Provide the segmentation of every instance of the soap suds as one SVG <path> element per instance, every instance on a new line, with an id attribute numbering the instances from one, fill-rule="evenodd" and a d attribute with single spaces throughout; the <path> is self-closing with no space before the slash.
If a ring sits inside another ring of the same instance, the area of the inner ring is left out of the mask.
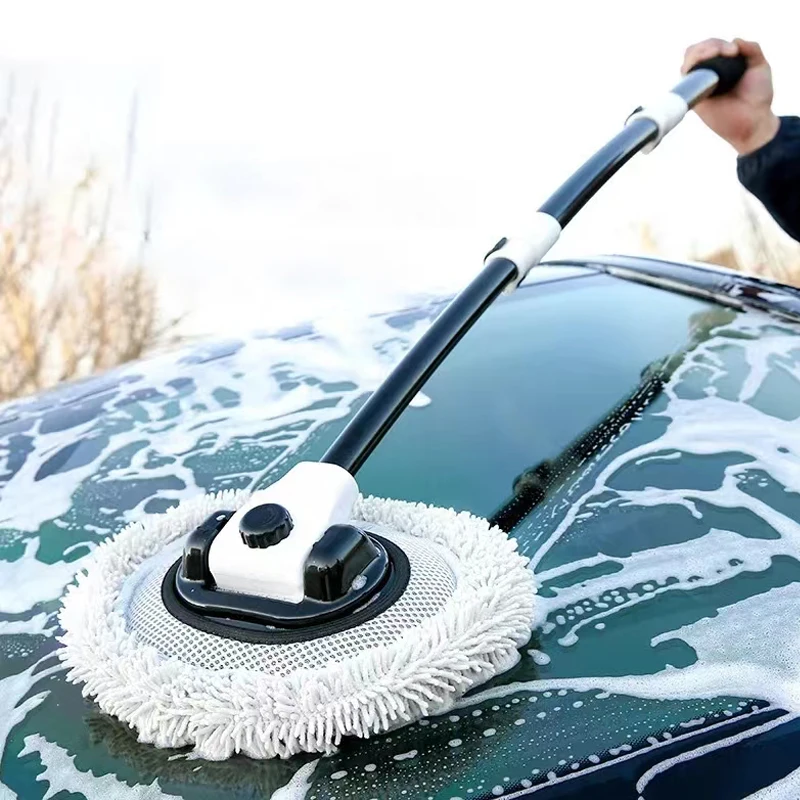
<path id="1" fill-rule="evenodd" d="M 724 377 L 723 363 L 714 349 L 720 345 L 719 338 L 698 347 L 665 388 L 666 407 L 660 412 L 670 423 L 658 440 L 634 448 L 614 459 L 598 473 L 590 490 L 577 500 L 542 548 L 534 555 L 533 564 L 539 567 L 545 554 L 576 524 L 584 525 L 605 509 L 675 506 L 702 523 L 705 506 L 731 510 L 745 509 L 776 531 L 776 538 L 754 538 L 718 525 L 690 541 L 647 548 L 645 539 L 632 543 L 630 555 L 620 556 L 601 553 L 537 572 L 542 583 L 562 579 L 539 597 L 545 652 L 534 648 L 527 652 L 537 666 L 555 662 L 561 647 L 572 647 L 582 638 L 609 641 L 618 616 L 666 595 L 719 585 L 746 573 L 766 573 L 777 556 L 800 557 L 800 525 L 789 515 L 743 489 L 743 475 L 760 469 L 789 492 L 800 492 L 800 484 L 795 453 L 800 453 L 800 434 L 795 423 L 776 419 L 750 404 L 774 366 L 774 352 L 799 347 L 797 336 L 769 336 L 760 342 L 729 338 L 725 345 L 743 350 L 750 371 L 736 398 L 727 398 L 722 388 L 699 399 L 682 399 L 676 389 L 688 370 L 702 363 L 712 376 Z M 545 697 L 583 691 L 600 698 L 613 694 L 644 698 L 684 700 L 725 696 L 756 697 L 788 708 L 800 708 L 798 671 L 791 664 L 800 664 L 800 624 L 791 620 L 791 607 L 797 608 L 800 591 L 794 583 L 718 608 L 716 615 L 653 636 L 650 643 L 656 649 L 680 640 L 695 652 L 696 662 L 680 669 L 668 668 L 654 674 L 627 676 L 595 676 L 522 682 L 484 690 L 457 704 L 456 708 L 503 699 L 507 708 L 520 699 L 513 693 L 536 692 Z M 388 361 L 372 353 L 375 371 L 353 389 L 336 389 L 331 406 L 310 412 L 301 404 L 313 404 L 327 394 L 303 383 L 283 393 L 277 387 L 280 380 L 260 374 L 255 380 L 270 404 L 275 397 L 275 430 L 267 430 L 262 414 L 265 401 L 255 402 L 255 394 L 241 400 L 243 409 L 224 409 L 213 396 L 214 386 L 231 385 L 230 365 L 214 361 L 185 370 L 204 382 L 181 403 L 205 407 L 194 412 L 191 425 L 180 420 L 173 428 L 150 407 L 149 430 L 129 430 L 131 442 L 151 435 L 158 448 L 157 456 L 176 460 L 159 466 L 147 466 L 155 451 L 147 447 L 137 451 L 128 465 L 107 471 L 107 480 L 176 475 L 186 488 L 166 490 L 158 496 L 173 500 L 201 490 L 183 459 L 187 454 L 206 449 L 199 444 L 206 431 L 214 431 L 206 452 L 219 453 L 236 435 L 251 436 L 262 430 L 264 444 L 278 443 L 285 449 L 268 464 L 267 471 L 288 453 L 303 445 L 321 423 L 343 416 L 374 377 L 378 383 Z M 617 477 L 623 468 L 659 469 L 659 462 L 679 475 L 685 456 L 713 455 L 723 451 L 743 454 L 739 461 L 722 470 L 717 488 L 617 488 Z M 534 735 L 539 721 L 572 712 L 585 702 L 572 695 L 563 704 L 528 717 L 506 716 L 498 704 L 484 718 L 492 728 L 453 726 L 450 737 L 470 731 L 470 744 L 475 737 L 485 747 L 495 746 L 507 733 Z M 38 538 L 27 540 L 24 558 L 11 566 L 27 563 L 34 579 L 53 570 L 30 595 L 20 600 L 4 594 L 0 580 L 0 603 L 17 603 L 21 615 L 37 603 L 56 598 L 81 562 L 46 564 L 37 560 Z M 24 524 L 72 502 L 67 483 L 80 477 L 80 469 L 63 473 L 63 488 L 56 481 L 53 505 L 29 510 L 19 518 Z M 293 800 L 307 796 L 317 761 L 303 767 L 272 797 Z M 329 776 L 344 787 L 357 775 L 376 781 L 376 793 L 383 773 L 373 763 L 358 768 L 346 762 Z M 0 633 L 45 634 L 48 617 L 44 613 L 0 625 Z M 600 756 L 563 750 L 562 766 L 576 774 L 603 767 Z M 70 756 L 56 744 L 28 736 L 25 744 L 47 755 L 53 776 Z M 682 738 L 723 725 L 701 717 L 702 707 L 674 733 Z M 47 694 L 35 695 L 14 707 L 39 677 L 27 677 L 24 690 L 11 705 L 17 722 Z M 238 369 L 258 371 L 256 349 L 233 357 Z M 454 759 L 469 752 L 460 739 L 444 737 L 441 746 Z M 622 736 L 609 751 L 617 760 L 637 755 Z M 502 771 L 469 791 L 507 791 L 499 782 Z M 658 747 L 671 740 L 671 733 L 646 737 L 647 747 Z M 465 714 L 452 714 L 425 729 L 457 723 Z M 128 435 L 123 431 L 104 452 L 103 457 L 118 449 Z M 536 696 L 522 697 L 524 707 L 536 712 Z M 416 757 L 416 749 L 392 757 L 396 762 Z M 164 375 L 175 376 L 175 360 L 165 362 Z M 143 510 L 139 507 L 125 511 L 122 517 L 133 518 Z M 573 775 L 561 776 L 549 770 L 550 781 L 570 779 Z M 796 365 L 779 367 L 800 379 Z M 108 528 L 87 526 L 86 531 L 99 535 Z M 343 367 L 338 361 L 331 369 L 341 379 Z M 344 360 L 348 350 L 344 345 L 334 359 Z M 319 353 L 320 362 L 330 354 L 324 346 Z M 790 789 L 783 795 L 762 795 L 777 799 L 791 796 Z M 130 791 L 153 789 L 152 785 L 124 789 Z M 46 456 L 37 450 L 33 460 L 41 462 Z M 590 569 L 591 578 L 576 574 L 583 569 Z M 285 425 L 299 428 L 288 432 L 277 429 Z M 289 369 L 302 373 L 295 360 Z M 470 708 L 473 718 L 485 712 Z M 316 374 L 320 373 L 329 368 L 320 363 Z M 462 795 L 468 787 L 453 787 Z M 40 482 L 45 489 L 52 476 Z M 430 757 L 427 746 L 421 759 Z M 538 767 L 527 774 L 539 775 Z"/>
<path id="2" fill-rule="evenodd" d="M 38 419 L 27 435 L 33 436 L 34 449 L 5 483 L 0 508 L 0 526 L 35 533 L 45 521 L 58 519 L 69 511 L 77 488 L 97 475 L 98 467 L 107 457 L 144 441 L 123 467 L 108 469 L 99 481 L 168 477 L 184 488 L 162 490 L 158 497 L 178 499 L 202 491 L 184 457 L 202 452 L 204 456 L 220 453 L 237 440 L 249 438 L 263 442 L 273 420 L 282 437 L 271 466 L 305 444 L 323 424 L 346 416 L 355 401 L 377 387 L 427 326 L 441 307 L 433 303 L 407 331 L 391 326 L 385 317 L 318 320 L 311 334 L 292 338 L 268 337 L 251 339 L 221 358 L 194 345 L 152 358 L 144 365 L 134 363 L 117 368 L 106 392 L 96 388 L 97 417 L 56 431 L 43 430 L 39 405 L 28 412 L 25 400 L 15 402 L 15 411 L 23 420 L 28 413 Z M 108 439 L 99 454 L 86 464 L 41 476 L 41 468 L 53 454 L 83 438 L 99 439 Z M 125 400 L 138 397 L 143 388 L 151 395 L 130 405 L 139 416 L 134 418 Z M 0 470 L 8 465 L 9 452 L 0 438 Z M 417 409 L 429 405 L 431 399 L 420 393 L 412 403 Z M 123 512 L 123 520 L 139 517 L 141 507 Z M 237 397 L 233 404 L 220 396 L 220 387 Z M 178 380 L 191 387 L 189 391 L 176 388 Z M 98 510 L 114 514 L 117 510 L 104 506 Z M 253 470 L 253 479 L 265 469 Z M 68 402 L 78 403 L 80 395 Z"/>
<path id="3" fill-rule="evenodd" d="M 674 766 L 704 755 L 724 748 L 768 731 L 775 727 L 788 721 L 786 717 L 780 717 L 740 732 L 731 736 L 714 741 L 690 751 L 681 753 L 673 757 L 660 762 L 645 772 L 637 781 L 636 789 L 640 796 L 644 796 L 647 786 L 656 776 L 664 773 Z"/>
<path id="4" fill-rule="evenodd" d="M 311 780 L 314 772 L 319 762 L 319 758 L 309 762 L 298 769 L 287 784 L 276 791 L 272 794 L 270 800 L 305 800 L 311 787 Z"/>
<path id="5" fill-rule="evenodd" d="M 50 616 L 43 612 L 25 620 L 12 620 L 10 621 L 0 620 L 0 636 L 5 635 L 17 635 L 21 634 L 34 635 L 52 636 L 55 631 L 54 627 L 46 628 Z"/>
<path id="6" fill-rule="evenodd" d="M 34 753 L 38 755 L 44 768 L 36 777 L 37 781 L 48 782 L 48 786 L 41 800 L 46 800 L 64 792 L 81 795 L 88 800 L 157 800 L 161 798 L 177 798 L 181 796 L 162 792 L 155 778 L 149 785 L 142 784 L 131 787 L 120 781 L 112 774 L 97 776 L 90 772 L 80 772 L 74 764 L 75 757 L 56 744 L 49 741 L 39 734 L 32 734 L 24 738 L 24 746 L 19 755 L 21 757 Z"/>
<path id="7" fill-rule="evenodd" d="M 531 649 L 526 652 L 528 652 L 535 664 L 542 666 L 549 664 L 551 659 L 547 654 L 541 651 L 535 649 Z"/>

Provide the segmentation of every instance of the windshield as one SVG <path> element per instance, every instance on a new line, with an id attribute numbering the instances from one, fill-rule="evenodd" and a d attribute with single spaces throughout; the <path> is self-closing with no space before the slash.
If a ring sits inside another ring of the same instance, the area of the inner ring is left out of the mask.
<path id="1" fill-rule="evenodd" d="M 241 757 L 217 764 L 140 744 L 125 726 L 101 714 L 64 680 L 51 656 L 58 593 L 96 541 L 137 513 L 158 511 L 193 492 L 269 481 L 299 459 L 319 457 L 382 371 L 426 325 L 435 308 L 385 319 L 357 370 L 351 350 L 328 344 L 319 332 L 284 342 L 255 340 L 199 357 L 168 360 L 133 379 L 88 394 L 95 410 L 63 423 L 61 449 L 40 443 L 57 425 L 41 403 L 6 414 L 4 434 L 8 453 L 2 558 L 10 586 L 31 576 L 36 590 L 0 590 L 0 638 L 6 726 L 2 781 L 21 797 L 38 798 L 64 789 L 92 798 L 151 783 L 153 797 L 266 797 L 288 784 L 283 797 L 331 798 L 406 797 L 489 798 L 543 785 L 563 796 L 620 776 L 620 789 L 638 781 L 635 797 L 665 797 L 695 767 L 685 753 L 702 746 L 702 759 L 770 727 L 795 702 L 800 590 L 800 475 L 795 464 L 800 448 L 800 340 L 797 327 L 755 312 L 741 313 L 672 293 L 596 275 L 525 288 L 491 309 L 442 366 L 358 474 L 362 492 L 451 506 L 490 517 L 516 537 L 539 581 L 537 629 L 515 668 L 463 699 L 446 714 L 367 741 L 347 741 L 333 756 L 258 763 Z M 759 770 L 713 772 L 714 787 L 735 786 L 739 798 L 783 776 L 791 767 L 764 757 Z M 269 392 L 275 412 L 265 423 L 257 397 Z M 37 508 L 28 505 L 49 483 L 53 491 Z M 42 587 L 43 562 L 52 587 Z"/>

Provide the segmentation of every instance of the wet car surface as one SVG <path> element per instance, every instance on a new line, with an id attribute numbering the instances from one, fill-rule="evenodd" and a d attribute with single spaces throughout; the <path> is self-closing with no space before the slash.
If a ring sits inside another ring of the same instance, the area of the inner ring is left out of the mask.
<path id="1" fill-rule="evenodd" d="M 486 516 L 512 531 L 539 581 L 536 631 L 515 668 L 464 698 L 448 713 L 367 741 L 348 741 L 332 756 L 258 762 L 241 757 L 216 763 L 138 743 L 128 727 L 102 714 L 65 678 L 56 656 L 58 598 L 96 544 L 142 514 L 158 513 L 200 492 L 265 486 L 299 460 L 319 458 L 362 401 L 442 308 L 442 300 L 344 328 L 331 324 L 188 348 L 0 408 L 0 732 L 2 791 L 24 798 L 52 797 L 63 791 L 86 797 L 134 797 L 481 798 L 533 792 L 542 797 L 746 797 L 777 781 L 791 798 L 796 754 L 800 617 L 800 327 L 791 317 L 631 282 L 594 268 L 544 266 L 531 284 L 493 306 L 440 368 L 357 475 L 363 493 L 433 503 Z"/>

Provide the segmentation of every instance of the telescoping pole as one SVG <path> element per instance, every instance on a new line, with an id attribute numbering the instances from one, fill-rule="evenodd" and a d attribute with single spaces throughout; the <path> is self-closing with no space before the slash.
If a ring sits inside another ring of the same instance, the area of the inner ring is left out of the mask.
<path id="1" fill-rule="evenodd" d="M 339 465 L 354 475 L 393 424 L 448 354 L 503 291 L 513 291 L 557 241 L 563 229 L 608 180 L 638 152 L 650 152 L 683 118 L 694 105 L 707 97 L 727 93 L 737 84 L 747 68 L 746 59 L 738 57 L 717 57 L 700 63 L 672 89 L 651 105 L 638 108 L 628 119 L 623 129 L 590 158 L 553 193 L 537 212 L 526 237 L 501 240 L 486 256 L 483 270 L 447 307 L 360 409 L 323 457 L 321 462 Z"/>

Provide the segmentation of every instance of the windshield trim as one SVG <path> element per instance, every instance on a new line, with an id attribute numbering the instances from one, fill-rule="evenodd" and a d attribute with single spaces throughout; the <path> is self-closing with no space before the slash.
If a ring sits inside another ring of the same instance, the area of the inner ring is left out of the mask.
<path id="1" fill-rule="evenodd" d="M 561 260 L 544 262 L 541 266 L 586 266 L 619 278 L 713 301 L 741 311 L 754 308 L 791 321 L 800 320 L 800 291 L 793 287 L 766 279 L 747 275 L 718 267 L 631 256 L 604 255 L 585 260 Z"/>

